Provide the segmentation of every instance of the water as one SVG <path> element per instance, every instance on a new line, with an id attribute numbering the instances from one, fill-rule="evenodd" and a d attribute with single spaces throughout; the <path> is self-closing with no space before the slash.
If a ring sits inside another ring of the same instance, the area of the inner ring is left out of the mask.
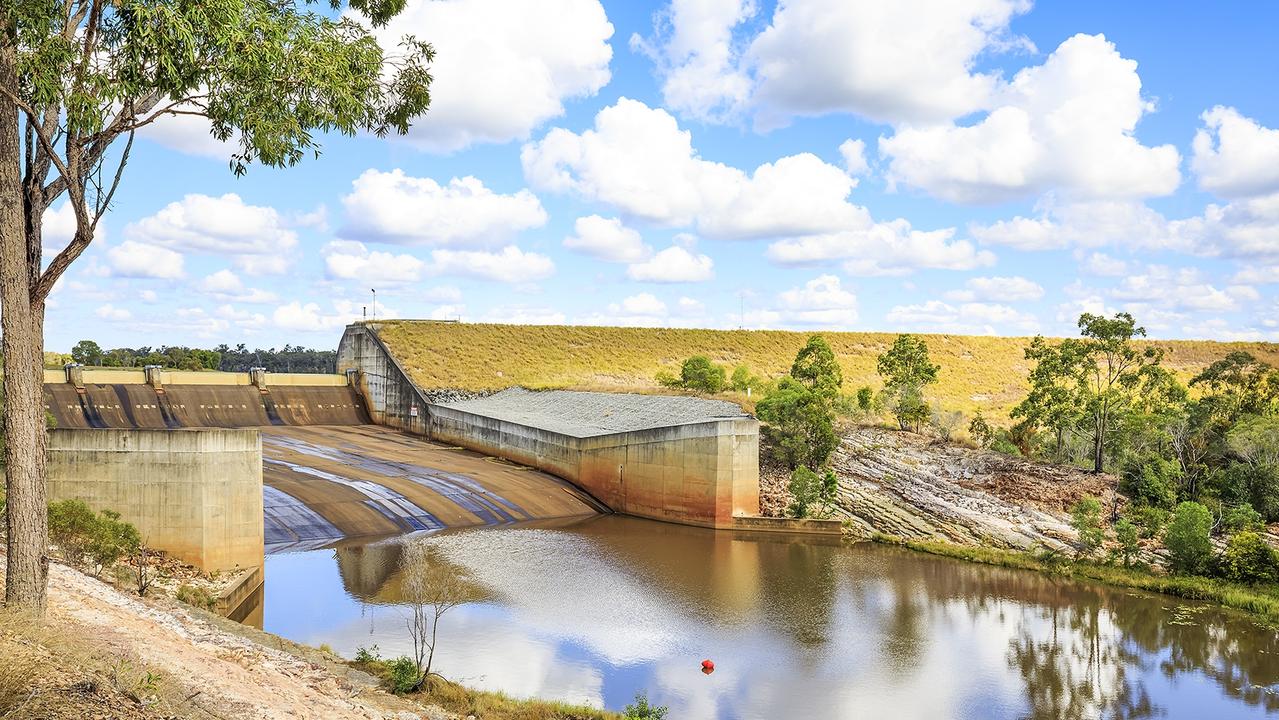
<path id="1" fill-rule="evenodd" d="M 483 529 L 437 534 L 424 539 L 437 561 L 466 568 L 482 590 L 484 599 L 455 608 L 442 618 L 436 666 L 445 676 L 472 686 L 620 709 L 640 690 L 671 709 L 670 719 L 879 718 L 1249 718 L 1279 712 L 1279 643 L 1274 632 L 1230 611 L 1127 590 L 1090 585 L 864 544 L 849 546 L 818 539 L 724 533 L 607 515 L 561 527 Z M 266 567 L 264 629 L 311 645 L 327 643 L 344 656 L 376 643 L 384 657 L 408 653 L 411 647 L 401 596 L 403 546 L 393 542 L 269 556 Z M 715 660 L 714 674 L 701 673 L 702 658 Z"/>

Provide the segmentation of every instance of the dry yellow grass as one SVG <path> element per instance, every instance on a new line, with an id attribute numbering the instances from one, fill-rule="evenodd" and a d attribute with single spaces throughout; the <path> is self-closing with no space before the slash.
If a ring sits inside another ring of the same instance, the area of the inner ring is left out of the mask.
<path id="1" fill-rule="evenodd" d="M 811 332 L 472 324 L 406 321 L 379 322 L 379 335 L 420 387 L 490 390 L 519 385 L 533 389 L 560 388 L 643 392 L 656 390 L 655 375 L 661 369 L 677 371 L 680 361 L 697 353 L 729 366 L 745 363 L 756 373 L 775 378 L 784 374 Z M 939 381 L 930 392 L 941 407 L 972 413 L 979 409 L 998 421 L 1025 395 L 1028 365 L 1022 352 L 1029 338 L 944 335 L 924 335 L 934 362 L 942 365 Z M 880 387 L 875 360 L 894 340 L 895 333 L 822 332 L 839 358 L 845 377 L 844 391 L 851 394 L 860 386 Z M 1246 350 L 1266 361 L 1279 366 L 1279 345 L 1253 342 L 1222 343 L 1207 341 L 1150 341 L 1167 352 L 1166 364 L 1185 380 L 1232 350 Z"/>

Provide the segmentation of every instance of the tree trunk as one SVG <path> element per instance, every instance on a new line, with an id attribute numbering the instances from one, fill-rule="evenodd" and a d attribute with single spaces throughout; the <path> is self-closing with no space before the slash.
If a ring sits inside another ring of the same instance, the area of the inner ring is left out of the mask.
<path id="1" fill-rule="evenodd" d="M 21 184 L 19 123 L 18 108 L 11 102 L 0 99 L 0 312 L 0 345 L 3 353 L 5 402 L 3 420 L 7 442 L 5 452 L 7 503 L 7 565 L 5 601 L 10 606 L 21 606 L 43 615 L 47 572 L 47 513 L 45 499 L 45 415 L 43 397 L 43 300 L 32 302 L 31 293 L 33 268 L 29 254 Z M 0 84 L 15 95 L 18 89 L 15 70 L 16 50 L 8 36 L 0 38 Z"/>
<path id="2" fill-rule="evenodd" d="M 1103 472 L 1103 466 L 1104 436 L 1105 430 L 1103 425 L 1096 427 L 1095 432 L 1093 453 L 1094 457 L 1094 473 L 1099 474 Z"/>

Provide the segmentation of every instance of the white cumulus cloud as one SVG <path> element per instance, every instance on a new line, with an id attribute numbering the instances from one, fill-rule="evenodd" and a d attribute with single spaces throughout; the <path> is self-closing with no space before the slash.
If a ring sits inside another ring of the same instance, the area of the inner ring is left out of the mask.
<path id="1" fill-rule="evenodd" d="M 1193 143 L 1193 155 L 1191 165 L 1198 178 L 1200 187 L 1225 197 L 1246 197 L 1279 192 L 1279 130 L 1264 127 L 1255 121 L 1242 115 L 1235 108 L 1218 106 L 1202 114 L 1204 127 L 1197 131 Z"/>
<path id="2" fill-rule="evenodd" d="M 173 250 L 148 243 L 127 240 L 107 250 L 107 258 L 111 274 L 119 277 L 134 278 L 176 279 L 184 277 L 184 255 Z"/>
<path id="3" fill-rule="evenodd" d="M 495 193 L 475 177 L 453 178 L 444 186 L 432 179 L 409 176 L 399 169 L 388 172 L 368 169 L 352 182 L 352 192 L 342 199 L 347 221 L 340 234 L 345 239 L 412 245 L 450 246 L 466 247 L 499 245 L 515 232 L 544 225 L 548 216 L 539 201 L 528 189 L 509 194 Z"/>
<path id="4" fill-rule="evenodd" d="M 983 301 L 1011 302 L 1039 300 L 1045 292 L 1043 287 L 1036 282 L 1020 276 L 997 276 L 995 277 L 977 277 L 967 280 L 964 289 L 949 292 L 946 296 L 948 299 L 962 302 Z"/>
<path id="5" fill-rule="evenodd" d="M 655 254 L 651 259 L 630 265 L 627 270 L 627 276 L 632 280 L 657 283 L 685 283 L 709 281 L 714 278 L 713 261 L 709 256 L 696 253 L 680 245 L 673 245 Z"/>
<path id="6" fill-rule="evenodd" d="M 267 303 L 276 301 L 277 297 L 274 293 L 256 288 L 248 288 L 236 274 L 229 270 L 224 269 L 206 276 L 199 285 L 201 291 L 223 301 L 253 303 Z"/>
<path id="7" fill-rule="evenodd" d="M 597 214 L 578 218 L 574 223 L 575 234 L 566 238 L 563 243 L 565 248 L 605 261 L 623 263 L 639 262 L 651 256 L 652 248 L 644 243 L 639 232 L 626 226 L 617 218 L 604 218 Z"/>
<path id="8" fill-rule="evenodd" d="M 550 257 L 532 252 L 526 252 L 511 244 L 499 250 L 491 252 L 441 249 L 432 251 L 428 270 L 431 274 L 444 275 L 456 275 L 515 284 L 534 282 L 554 275 L 555 267 Z"/>
<path id="9" fill-rule="evenodd" d="M 563 114 L 565 101 L 595 94 L 609 82 L 612 51 L 609 40 L 614 30 L 598 0 L 545 0 L 513 3 L 502 0 L 409 0 L 404 9 L 386 27 L 373 30 L 383 48 L 393 54 L 402 36 L 409 34 L 433 44 L 437 55 L 430 68 L 432 102 L 428 112 L 415 120 L 407 139 L 419 146 L 434 151 L 454 151 L 476 143 L 502 143 L 527 137 L 528 133 L 545 121 Z"/>
<path id="10" fill-rule="evenodd" d="M 321 252 L 325 260 L 326 275 L 331 279 L 348 280 L 359 280 L 362 284 L 383 285 L 394 285 L 415 282 L 421 278 L 425 265 L 423 261 L 412 255 L 369 250 L 362 242 L 340 240 L 327 243 Z"/>

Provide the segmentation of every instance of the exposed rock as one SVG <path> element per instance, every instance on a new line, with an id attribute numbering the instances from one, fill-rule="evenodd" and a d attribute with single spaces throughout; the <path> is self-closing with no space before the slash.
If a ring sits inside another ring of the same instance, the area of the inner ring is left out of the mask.
<path id="1" fill-rule="evenodd" d="M 1076 535 L 1068 523 L 1068 509 L 1079 499 L 1088 495 L 1100 498 L 1107 511 L 1123 499 L 1115 493 L 1116 479 L 1108 475 L 1095 475 L 1073 467 L 1034 462 L 998 453 L 944 443 L 915 434 L 859 426 L 846 431 L 831 460 L 839 478 L 839 498 L 833 517 L 849 520 L 854 528 L 864 533 L 878 532 L 916 539 L 939 539 L 957 543 L 1026 550 L 1043 546 L 1064 551 Z M 764 465 L 761 460 L 761 505 L 766 483 Z"/>

